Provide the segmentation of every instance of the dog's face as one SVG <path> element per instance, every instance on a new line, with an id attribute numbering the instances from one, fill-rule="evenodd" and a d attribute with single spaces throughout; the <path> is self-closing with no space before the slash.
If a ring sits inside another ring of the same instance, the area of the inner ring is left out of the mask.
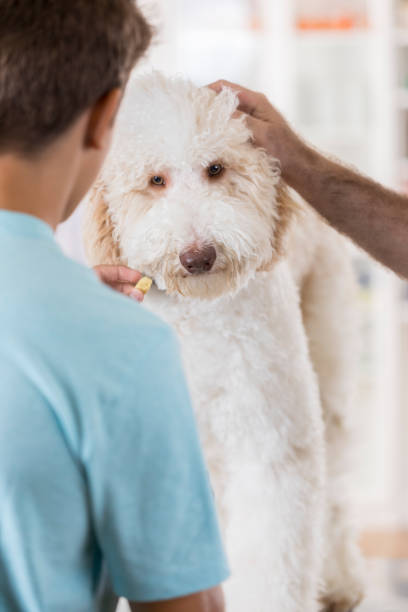
<path id="1" fill-rule="evenodd" d="M 266 269 L 278 257 L 288 213 L 285 206 L 278 163 L 249 142 L 251 136 L 243 117 L 233 118 L 237 103 L 233 93 L 228 89 L 217 95 L 209 89 L 196 87 L 180 79 L 168 79 L 156 73 L 136 80 L 127 96 L 118 121 L 114 143 L 89 208 L 86 241 L 93 264 L 119 260 L 153 278 L 159 289 L 193 298 L 210 299 L 235 292 L 261 269 Z"/>

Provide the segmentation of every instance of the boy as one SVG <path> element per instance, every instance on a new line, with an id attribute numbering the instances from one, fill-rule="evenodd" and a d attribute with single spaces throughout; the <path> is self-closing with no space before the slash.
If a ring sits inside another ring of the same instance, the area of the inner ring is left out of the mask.
<path id="1" fill-rule="evenodd" d="M 132 610 L 218 612 L 224 609 L 219 585 L 227 575 L 213 503 L 175 342 L 170 329 L 138 305 L 101 284 L 93 272 L 67 259 L 54 241 L 53 229 L 71 214 L 96 177 L 110 143 L 113 123 L 130 69 L 149 45 L 151 30 L 131 0 L 0 0 L 0 392 L 0 612 L 67 612 L 114 611 L 119 595 L 130 599 Z M 99 270 L 114 287 L 121 288 L 141 277 L 124 269 Z"/>

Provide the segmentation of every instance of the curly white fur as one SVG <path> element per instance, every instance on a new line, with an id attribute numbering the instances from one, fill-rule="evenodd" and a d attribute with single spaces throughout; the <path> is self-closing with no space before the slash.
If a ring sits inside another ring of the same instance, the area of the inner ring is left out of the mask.
<path id="1" fill-rule="evenodd" d="M 320 601 L 336 612 L 349 610 L 361 597 L 360 561 L 348 520 L 345 489 L 339 490 L 349 441 L 348 413 L 352 387 L 353 319 L 349 316 L 353 283 L 342 240 L 302 203 L 295 205 L 280 179 L 279 163 L 250 143 L 250 133 L 243 118 L 235 118 L 236 96 L 226 88 L 219 95 L 179 78 L 169 79 L 155 73 L 139 78 L 128 92 L 118 123 L 114 145 L 87 211 L 86 242 L 91 263 L 123 262 L 154 278 L 156 286 L 146 298 L 146 305 L 167 320 L 177 330 L 233 572 L 226 588 L 228 609 L 234 612 L 317 612 Z M 192 247 L 197 250 L 209 245 L 215 248 L 217 257 L 212 271 L 198 275 L 189 274 L 180 262 L 180 254 Z M 211 179 L 207 168 L 216 162 L 225 168 L 221 175 Z M 151 176 L 162 176 L 166 186 L 153 186 Z"/>

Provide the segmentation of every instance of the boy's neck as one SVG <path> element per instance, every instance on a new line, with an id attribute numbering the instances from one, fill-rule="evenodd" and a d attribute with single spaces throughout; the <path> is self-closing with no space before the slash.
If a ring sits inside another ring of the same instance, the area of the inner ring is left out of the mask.
<path id="1" fill-rule="evenodd" d="M 62 139 L 51 145 L 43 152 L 34 156 L 24 156 L 14 153 L 8 153 L 0 154 L 0 209 L 30 214 L 46 222 L 54 231 L 60 222 L 67 218 L 72 211 L 72 201 L 78 179 L 80 160 L 76 130 L 74 130 Z"/>
<path id="2" fill-rule="evenodd" d="M 13 155 L 1 155 L 0 160 L 0 209 L 4 209 L 17 212 L 26 213 L 38 217 L 47 223 L 55 230 L 62 212 L 66 187 L 61 185 L 58 191 L 59 177 L 55 170 L 48 165 L 26 161 Z"/>

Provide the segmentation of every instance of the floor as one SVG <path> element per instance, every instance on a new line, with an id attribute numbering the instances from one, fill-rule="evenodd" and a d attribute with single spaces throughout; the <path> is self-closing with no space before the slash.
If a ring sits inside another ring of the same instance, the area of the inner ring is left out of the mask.
<path id="1" fill-rule="evenodd" d="M 355 612 L 408 612 L 408 559 L 406 560 L 372 560 L 368 561 L 367 591 L 367 597 L 363 603 Z M 125 603 L 121 603 L 117 612 L 127 612 L 128 608 Z"/>

